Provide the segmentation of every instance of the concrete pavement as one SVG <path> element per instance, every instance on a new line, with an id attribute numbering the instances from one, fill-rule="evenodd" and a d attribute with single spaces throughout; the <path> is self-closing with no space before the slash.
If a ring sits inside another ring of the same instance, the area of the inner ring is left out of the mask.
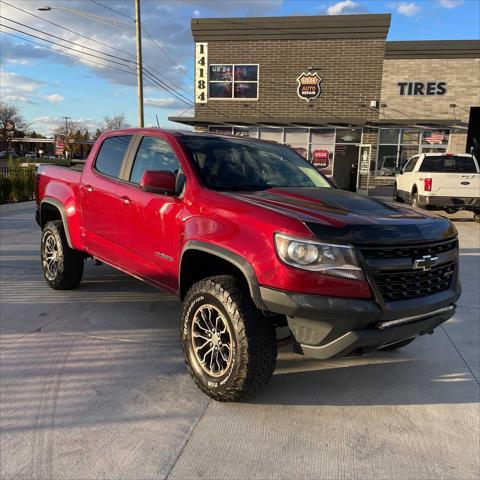
<path id="1" fill-rule="evenodd" d="M 30 203 L 0 206 L 0 320 L 0 426 L 0 478 L 5 479 L 89 479 L 282 478 L 475 479 L 480 475 L 480 355 L 479 351 L 480 277 L 480 226 L 470 221 L 471 214 L 453 215 L 461 238 L 461 272 L 464 291 L 456 316 L 432 335 L 420 338 L 400 352 L 324 362 L 310 360 L 283 350 L 273 380 L 264 391 L 244 404 L 223 404 L 210 401 L 195 387 L 185 370 L 178 339 L 179 306 L 175 299 L 105 266 L 97 267 L 88 262 L 82 286 L 71 292 L 54 292 L 44 283 L 39 262 L 39 230 L 34 221 L 34 204 Z"/>

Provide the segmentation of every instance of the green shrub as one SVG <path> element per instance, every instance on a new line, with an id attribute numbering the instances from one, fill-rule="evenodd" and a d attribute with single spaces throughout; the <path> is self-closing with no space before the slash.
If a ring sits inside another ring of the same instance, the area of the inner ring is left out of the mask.
<path id="1" fill-rule="evenodd" d="M 28 200 L 33 198 L 34 188 L 34 182 L 36 169 L 33 165 L 32 167 L 16 167 L 9 169 L 8 173 L 11 184 L 11 195 L 10 193 L 11 200 L 20 201 Z"/>
<path id="2" fill-rule="evenodd" d="M 10 179 L 8 178 L 0 177 L 0 204 L 6 203 L 7 202 L 11 200 L 12 194 L 12 183 Z"/>

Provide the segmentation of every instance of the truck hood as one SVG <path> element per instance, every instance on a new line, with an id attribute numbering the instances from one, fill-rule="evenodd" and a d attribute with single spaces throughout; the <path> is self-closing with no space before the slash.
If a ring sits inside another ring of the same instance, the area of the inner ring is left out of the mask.
<path id="1" fill-rule="evenodd" d="M 226 194 L 247 203 L 298 219 L 306 225 L 316 237 L 326 241 L 340 241 L 358 245 L 377 244 L 395 244 L 414 243 L 446 239 L 456 235 L 456 230 L 449 220 L 426 211 L 419 210 L 405 205 L 381 200 L 333 188 L 300 188 L 284 187 L 255 192 L 230 193 Z"/>

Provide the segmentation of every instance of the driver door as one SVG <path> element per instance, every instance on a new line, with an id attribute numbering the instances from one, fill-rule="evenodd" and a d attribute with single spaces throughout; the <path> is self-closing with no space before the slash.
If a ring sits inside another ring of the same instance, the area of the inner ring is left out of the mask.
<path id="1" fill-rule="evenodd" d="M 179 176 L 180 164 L 172 148 L 166 140 L 159 137 L 145 136 L 138 139 L 138 147 L 134 155 L 128 176 L 128 180 L 118 186 L 117 193 L 119 200 L 118 208 L 121 212 L 118 230 L 118 238 L 119 254 L 125 268 L 136 275 L 167 288 L 176 289 L 177 244 L 179 232 L 179 224 L 177 216 L 183 204 L 182 198 L 176 195 L 168 195 L 146 192 L 141 189 L 139 184 L 143 174 L 146 170 L 169 171 Z"/>

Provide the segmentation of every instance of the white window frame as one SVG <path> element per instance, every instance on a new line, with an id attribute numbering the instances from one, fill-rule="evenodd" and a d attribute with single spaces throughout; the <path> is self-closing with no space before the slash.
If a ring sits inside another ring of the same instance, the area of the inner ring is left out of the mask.
<path id="1" fill-rule="evenodd" d="M 214 64 L 209 64 L 208 67 L 208 99 L 214 101 L 241 101 L 245 102 L 252 101 L 259 101 L 260 66 L 259 64 L 247 63 L 216 63 Z M 233 72 L 232 70 L 233 77 L 232 82 L 232 97 L 222 97 L 222 98 L 210 96 L 210 83 L 226 83 L 225 81 L 217 80 L 210 80 L 210 67 L 216 66 L 232 66 Z M 234 98 L 234 86 L 235 82 L 240 83 L 257 83 L 257 96 L 254 98 Z M 235 73 L 235 66 L 257 66 L 257 80 L 253 81 L 252 80 L 246 81 L 234 81 Z"/>

